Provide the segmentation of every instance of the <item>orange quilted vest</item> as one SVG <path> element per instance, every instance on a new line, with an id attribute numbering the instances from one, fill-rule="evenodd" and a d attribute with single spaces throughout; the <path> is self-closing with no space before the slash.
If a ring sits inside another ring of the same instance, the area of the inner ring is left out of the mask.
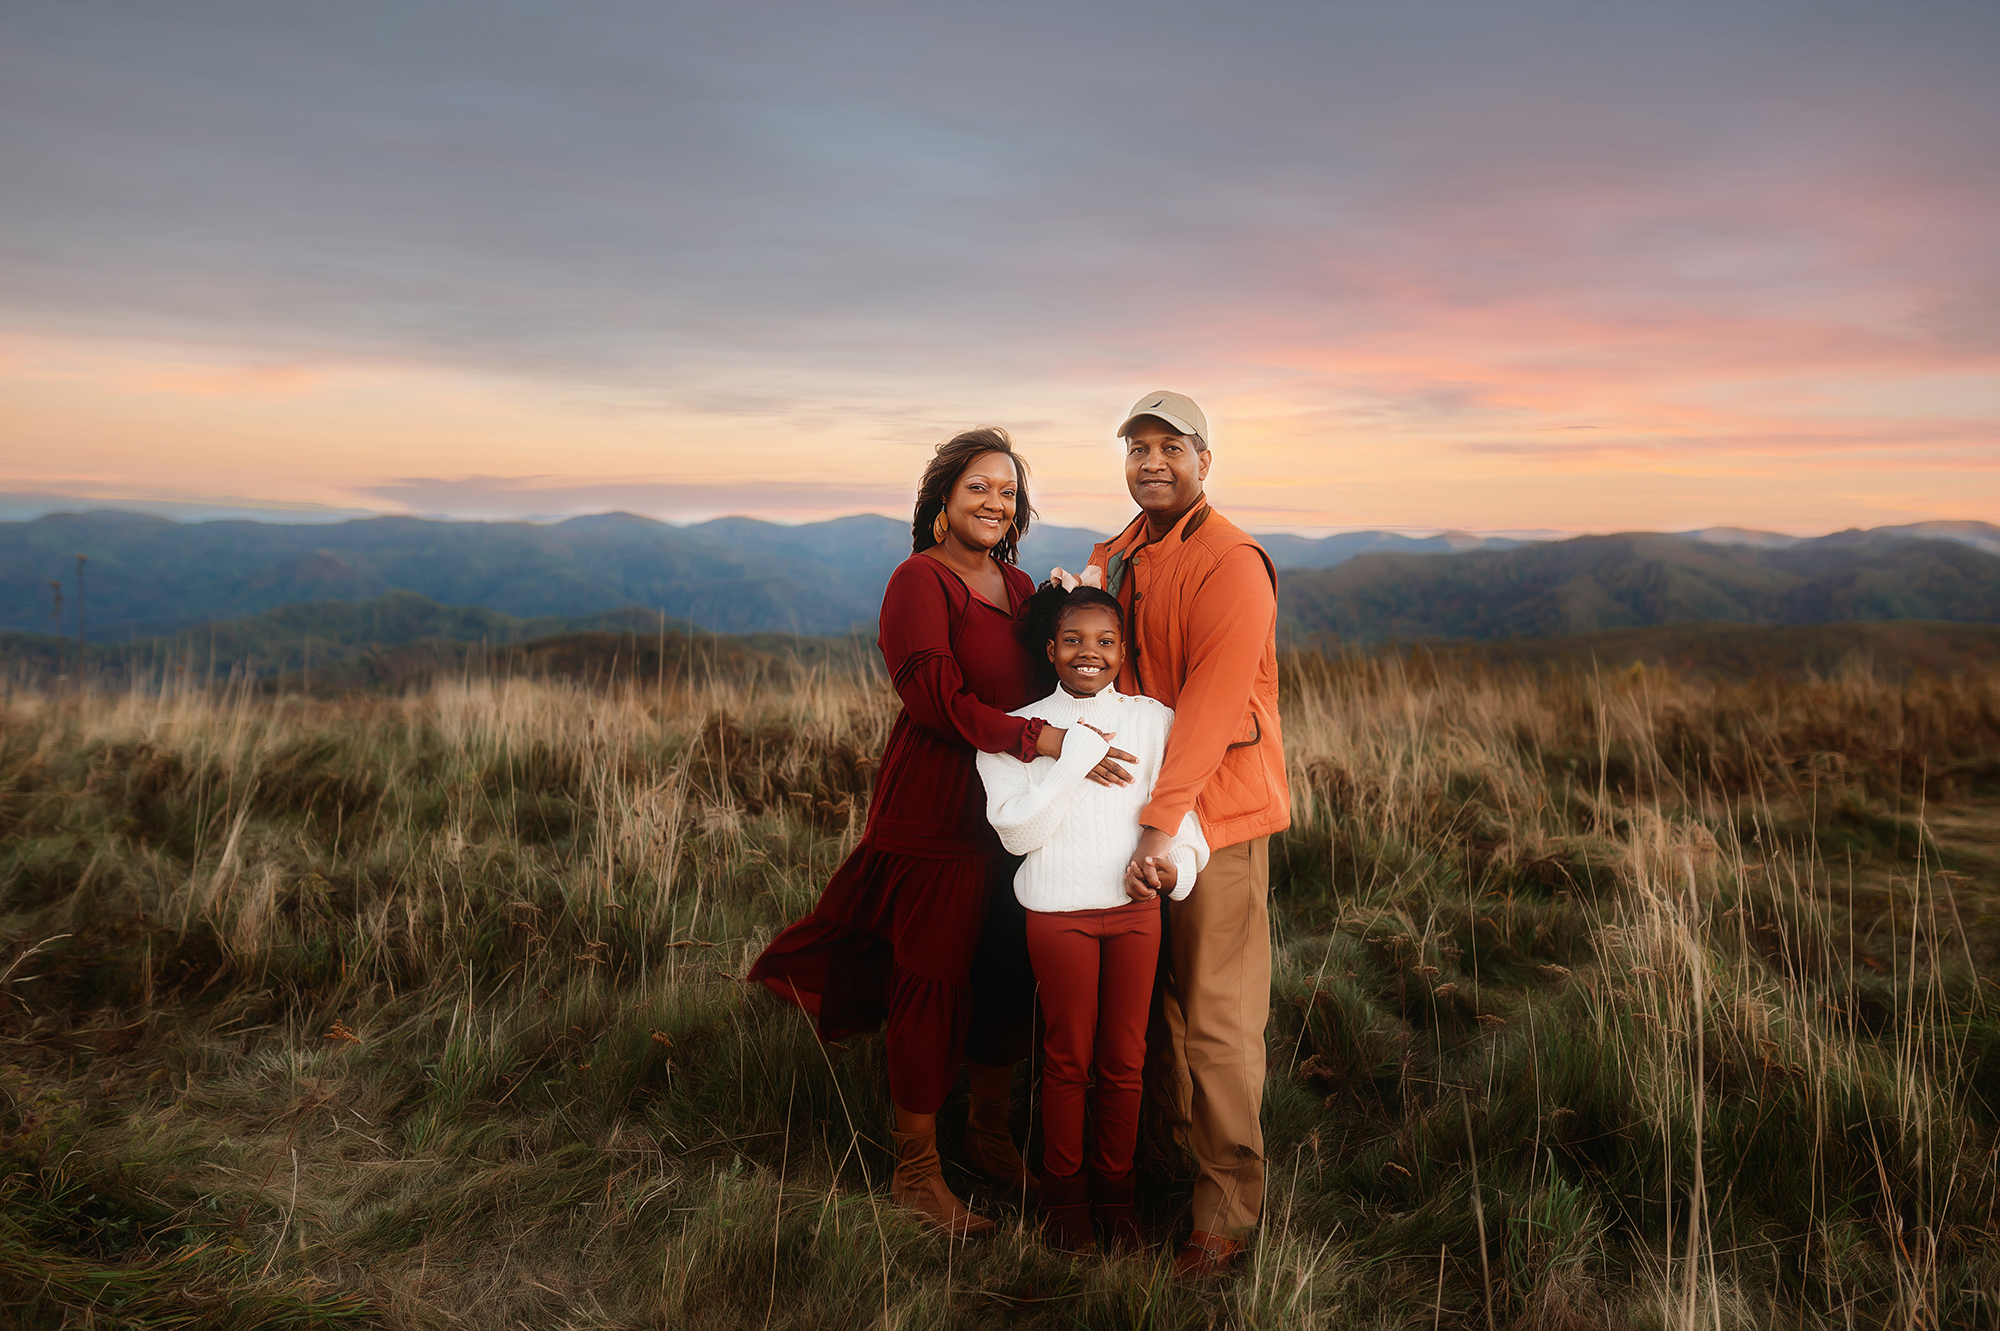
<path id="1" fill-rule="evenodd" d="M 1289 826 L 1289 791 L 1282 750 L 1275 646 L 1276 572 L 1256 540 L 1201 501 L 1162 539 L 1148 544 L 1143 514 L 1117 536 L 1094 547 L 1090 562 L 1106 571 L 1106 584 L 1126 610 L 1127 654 L 1117 686 L 1131 693 L 1144 693 L 1175 709 L 1176 715 L 1161 773 L 1141 820 L 1146 826 L 1172 830 L 1189 807 L 1196 809 L 1211 847 L 1228 846 Z"/>

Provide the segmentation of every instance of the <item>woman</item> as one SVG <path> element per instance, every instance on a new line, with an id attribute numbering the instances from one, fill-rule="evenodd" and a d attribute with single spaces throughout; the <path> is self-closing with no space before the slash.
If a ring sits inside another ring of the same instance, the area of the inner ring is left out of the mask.
<path id="1" fill-rule="evenodd" d="M 1063 730 L 1007 713 L 1034 697 L 1035 674 L 1015 632 L 1034 585 L 1015 565 L 1019 539 L 1029 526 L 1028 469 L 1002 430 L 977 428 L 943 442 L 923 476 L 913 518 L 913 554 L 892 574 L 883 602 L 878 642 L 902 705 L 880 764 L 866 827 L 857 848 L 832 877 L 813 911 L 773 940 L 747 976 L 817 1017 L 821 1039 L 836 1040 L 887 1021 L 886 1049 L 898 1156 L 891 1197 L 955 1239 L 990 1236 L 997 1226 L 969 1210 L 942 1181 L 934 1119 L 964 1059 L 971 1063 L 966 1156 L 973 1168 L 1018 1191 L 1029 1181 L 1007 1127 L 1013 1063 L 1027 1051 L 1033 998 L 1021 918 L 1010 888 L 1013 865 L 985 819 L 985 796 L 973 766 L 976 752 L 1007 754 L 1024 763 L 1039 755 L 1060 756 Z"/>

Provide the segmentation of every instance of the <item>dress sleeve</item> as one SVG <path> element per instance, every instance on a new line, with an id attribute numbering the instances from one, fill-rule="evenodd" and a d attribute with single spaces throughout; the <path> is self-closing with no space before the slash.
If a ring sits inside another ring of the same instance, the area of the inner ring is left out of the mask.
<path id="1" fill-rule="evenodd" d="M 982 752 L 1010 754 L 1024 762 L 1034 756 L 1035 744 L 1045 722 L 1012 716 L 979 700 L 966 685 L 951 645 L 951 606 L 944 580 L 956 577 L 942 566 L 931 571 L 916 566 L 919 557 L 906 561 L 892 576 L 885 594 L 879 626 L 879 644 L 894 687 L 913 722 L 947 742 L 965 744 Z"/>
<path id="2" fill-rule="evenodd" d="M 996 754 L 981 753 L 975 762 L 987 794 L 987 815 L 1004 848 L 1011 854 L 1023 855 L 1042 848 L 1061 826 L 1068 800 L 1109 750 L 1110 741 L 1086 727 L 1078 726 L 1067 733 L 1063 753 L 1036 783 L 1030 766 Z"/>

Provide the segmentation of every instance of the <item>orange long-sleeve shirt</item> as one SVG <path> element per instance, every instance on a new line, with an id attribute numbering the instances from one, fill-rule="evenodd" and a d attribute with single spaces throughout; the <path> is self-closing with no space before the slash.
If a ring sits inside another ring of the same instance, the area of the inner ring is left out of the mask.
<path id="1" fill-rule="evenodd" d="M 1175 709 L 1176 720 L 1150 801 L 1140 815 L 1145 826 L 1172 831 L 1190 808 L 1196 810 L 1211 846 L 1218 848 L 1282 830 L 1289 825 L 1289 791 L 1283 757 L 1277 693 L 1275 574 L 1257 542 L 1202 501 L 1159 541 L 1148 542 L 1143 514 L 1115 538 L 1094 547 L 1090 562 L 1107 571 L 1107 581 L 1126 610 L 1129 646 L 1118 684 L 1121 689 L 1150 696 Z"/>

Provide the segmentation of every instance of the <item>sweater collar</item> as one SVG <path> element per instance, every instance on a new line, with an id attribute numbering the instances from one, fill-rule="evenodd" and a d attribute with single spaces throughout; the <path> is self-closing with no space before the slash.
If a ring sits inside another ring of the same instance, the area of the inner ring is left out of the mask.
<path id="1" fill-rule="evenodd" d="M 1088 698 L 1077 697 L 1058 685 L 1047 701 L 1059 705 L 1069 717 L 1077 717 L 1092 714 L 1098 707 L 1108 705 L 1121 697 L 1114 683 Z"/>

